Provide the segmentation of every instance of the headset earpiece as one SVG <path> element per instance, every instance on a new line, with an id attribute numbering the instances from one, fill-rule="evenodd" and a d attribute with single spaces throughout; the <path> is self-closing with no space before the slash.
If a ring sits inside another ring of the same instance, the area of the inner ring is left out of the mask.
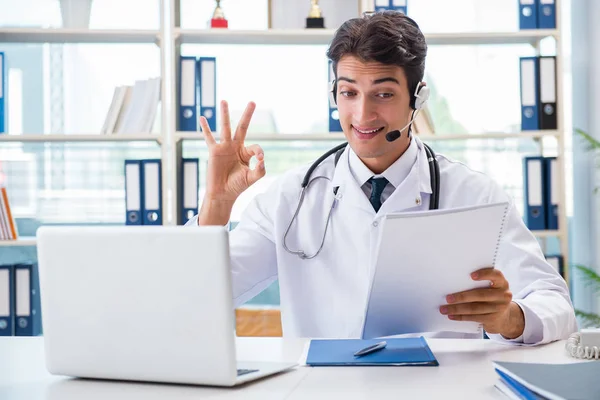
<path id="1" fill-rule="evenodd" d="M 334 79 L 333 81 L 329 83 L 329 89 L 330 105 L 337 105 L 337 81 Z"/>
<path id="2" fill-rule="evenodd" d="M 419 110 L 423 108 L 427 101 L 429 97 L 430 91 L 424 82 L 420 82 L 417 86 L 413 95 L 411 107 L 415 110 Z"/>

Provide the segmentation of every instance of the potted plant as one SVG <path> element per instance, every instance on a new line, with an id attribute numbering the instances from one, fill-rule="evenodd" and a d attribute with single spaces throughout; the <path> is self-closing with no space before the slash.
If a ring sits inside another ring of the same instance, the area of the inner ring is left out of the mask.
<path id="1" fill-rule="evenodd" d="M 573 266 L 581 273 L 582 277 L 586 284 L 592 287 L 595 293 L 600 293 L 600 275 L 596 270 L 591 267 L 580 265 Z M 600 315 L 595 313 L 587 312 L 577 309 L 574 311 L 585 327 L 596 326 L 600 326 Z M 586 143 L 588 150 L 595 152 L 600 152 L 600 141 L 599 141 L 587 133 L 579 129 L 574 130 Z M 593 192 L 594 194 L 598 193 L 600 187 L 596 187 Z"/>

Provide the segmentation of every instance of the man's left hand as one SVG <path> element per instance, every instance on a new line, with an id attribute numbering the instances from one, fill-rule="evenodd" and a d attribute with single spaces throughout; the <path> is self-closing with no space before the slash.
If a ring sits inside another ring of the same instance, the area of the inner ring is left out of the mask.
<path id="1" fill-rule="evenodd" d="M 492 334 L 498 333 L 508 339 L 515 339 L 523 333 L 525 324 L 524 316 L 520 306 L 512 301 L 512 294 L 509 289 L 509 284 L 500 270 L 492 268 L 483 268 L 471 274 L 471 278 L 476 281 L 489 281 L 491 286 L 451 294 L 446 297 L 447 304 L 440 307 L 440 312 L 452 320 L 465 321 L 475 321 L 482 324 L 485 331 Z"/>

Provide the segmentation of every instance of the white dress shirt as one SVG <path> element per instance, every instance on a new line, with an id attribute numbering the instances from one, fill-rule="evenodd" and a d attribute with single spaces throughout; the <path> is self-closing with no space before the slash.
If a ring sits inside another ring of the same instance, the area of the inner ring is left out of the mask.
<path id="1" fill-rule="evenodd" d="M 367 181 L 372 177 L 377 178 L 384 177 L 389 182 L 384 189 L 380 199 L 382 203 L 389 198 L 394 191 L 406 178 L 409 174 L 413 166 L 417 159 L 418 150 L 418 146 L 415 140 L 411 140 L 409 146 L 400 158 L 399 158 L 381 174 L 375 174 L 371 171 L 368 168 L 352 150 L 349 154 L 349 165 L 352 175 L 356 181 L 362 188 L 368 199 L 371 192 L 371 183 Z"/>
<path id="2" fill-rule="evenodd" d="M 377 213 L 367 198 L 371 188 L 364 183 L 373 175 L 348 146 L 335 167 L 332 155 L 315 170 L 299 211 L 298 206 L 302 190 L 300 185 L 310 164 L 285 172 L 265 193 L 257 195 L 245 211 L 238 226 L 230 233 L 231 265 L 235 306 L 240 306 L 258 294 L 275 281 L 279 280 L 283 334 L 287 337 L 310 337 L 353 338 L 360 337 L 375 260 L 374 256 L 381 217 L 390 212 L 427 210 L 432 191 L 426 152 L 420 139 L 415 136 L 406 153 L 382 174 L 390 183 L 384 192 L 384 202 Z M 538 344 L 566 338 L 577 329 L 573 307 L 565 281 L 546 260 L 535 237 L 525 225 L 512 200 L 498 184 L 482 173 L 473 171 L 463 164 L 437 154 L 440 173 L 440 209 L 503 202 L 508 202 L 509 206 L 495 267 L 501 270 L 509 283 L 515 301 L 525 313 L 525 328 L 522 336 L 514 340 L 506 340 L 500 335 L 490 335 L 491 339 L 510 343 Z M 478 335 L 444 332 L 406 332 L 408 336 L 423 334 L 430 337 L 482 337 Z M 291 251 L 303 250 L 311 258 L 303 259 L 287 251 L 285 245 Z M 411 304 L 398 304 L 399 314 Z M 196 216 L 189 224 L 198 225 Z M 331 211 L 331 218 L 324 231 Z"/>

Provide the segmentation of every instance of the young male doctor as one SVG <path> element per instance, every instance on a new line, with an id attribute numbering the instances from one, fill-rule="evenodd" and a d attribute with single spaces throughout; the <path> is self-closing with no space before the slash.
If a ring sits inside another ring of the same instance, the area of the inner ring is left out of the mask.
<path id="1" fill-rule="evenodd" d="M 433 193 L 427 154 L 423 143 L 409 132 L 412 117 L 428 95 L 423 80 L 427 47 L 424 36 L 415 22 L 402 13 L 386 12 L 349 20 L 338 29 L 327 53 L 333 63 L 336 79 L 335 93 L 342 127 L 349 144 L 336 162 L 334 155 L 327 158 L 312 172 L 309 184 L 304 192 L 301 185 L 310 165 L 295 168 L 281 176 L 266 193 L 257 196 L 249 206 L 239 224 L 230 234 L 234 303 L 240 305 L 255 296 L 275 281 L 279 280 L 283 332 L 285 336 L 349 338 L 360 337 L 372 270 L 372 244 L 378 236 L 379 222 L 389 212 L 428 210 Z M 510 208 L 495 270 L 489 267 L 472 274 L 473 281 L 490 281 L 490 287 L 448 294 L 445 304 L 440 304 L 439 312 L 452 320 L 480 322 L 491 339 L 517 344 L 539 344 L 566 338 L 576 330 L 575 314 L 565 282 L 546 261 L 536 240 L 527 228 L 509 196 L 491 179 L 441 155 L 435 155 L 439 166 L 439 209 L 508 201 Z M 250 102 L 236 129 L 232 132 L 227 103 L 222 101 L 222 123 L 219 143 L 214 138 L 204 118 L 200 119 L 209 150 L 206 193 L 199 214 L 187 224 L 227 225 L 233 205 L 240 194 L 264 175 L 268 157 L 258 145 L 245 145 L 244 140 L 255 106 Z M 440 332 L 432 336 L 474 337 L 469 335 Z M 253 156 L 259 161 L 253 170 L 248 163 Z M 398 313 L 409 308 L 411 304 L 398 304 Z"/>

